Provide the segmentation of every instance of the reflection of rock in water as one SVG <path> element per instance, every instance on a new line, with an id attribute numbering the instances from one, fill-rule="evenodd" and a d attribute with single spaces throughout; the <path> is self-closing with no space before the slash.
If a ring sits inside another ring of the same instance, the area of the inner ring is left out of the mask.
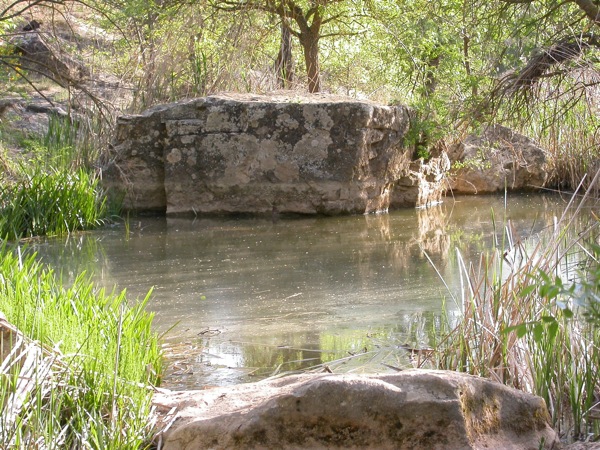
<path id="1" fill-rule="evenodd" d="M 372 214 L 370 215 L 365 215 L 366 228 L 365 229 L 367 239 L 373 234 L 379 234 L 382 241 L 387 241 L 391 240 L 390 217 L 388 214 Z"/>
<path id="2" fill-rule="evenodd" d="M 417 241 L 423 250 L 429 254 L 442 256 L 445 262 L 450 246 L 450 237 L 446 231 L 447 221 L 445 210 L 441 204 L 433 207 L 418 209 L 417 214 L 418 225 L 417 230 L 418 234 Z"/>
<path id="3" fill-rule="evenodd" d="M 362 247 L 355 253 L 356 265 L 360 279 L 368 283 L 375 277 L 384 272 L 392 272 L 399 277 L 408 273 L 408 269 L 414 260 L 409 248 L 415 245 L 411 241 L 410 229 L 414 226 L 413 211 L 410 216 L 400 218 L 396 216 L 392 221 L 389 214 L 365 216 L 366 226 L 362 232 Z M 408 222 L 406 227 L 399 220 Z"/>
<path id="4" fill-rule="evenodd" d="M 448 221 L 445 205 L 441 204 L 433 207 L 413 210 L 409 213 L 405 212 L 400 216 L 391 217 L 387 214 L 365 216 L 366 226 L 362 233 L 363 240 L 366 244 L 357 254 L 359 258 L 358 266 L 362 277 L 366 279 L 377 274 L 382 269 L 382 261 L 386 261 L 397 275 L 409 275 L 418 261 L 422 259 L 424 267 L 429 265 L 422 252 L 439 257 L 440 260 L 445 261 L 449 251 L 451 239 L 446 231 Z M 380 250 L 374 249 L 373 242 L 385 242 Z M 386 256 L 382 258 L 380 251 L 386 252 Z"/>

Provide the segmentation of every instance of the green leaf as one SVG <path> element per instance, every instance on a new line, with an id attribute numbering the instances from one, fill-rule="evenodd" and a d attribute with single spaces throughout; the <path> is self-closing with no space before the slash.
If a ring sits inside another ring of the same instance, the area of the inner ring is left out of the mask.
<path id="1" fill-rule="evenodd" d="M 528 331 L 528 325 L 527 323 L 524 323 L 509 327 L 508 327 L 503 330 L 503 333 L 508 334 L 512 332 L 516 332 L 518 338 L 522 338 Z"/>
<path id="2" fill-rule="evenodd" d="M 564 286 L 563 285 L 562 278 L 557 275 L 554 282 L 555 286 L 560 287 Z"/>
<path id="3" fill-rule="evenodd" d="M 539 275 L 546 284 L 550 284 L 551 282 L 549 275 L 544 272 L 545 271 L 539 270 Z"/>
<path id="4" fill-rule="evenodd" d="M 528 328 L 526 324 L 520 324 L 522 325 L 518 326 L 516 331 L 517 333 L 517 337 L 520 338 L 524 337 L 527 333 L 528 332 Z"/>
<path id="5" fill-rule="evenodd" d="M 522 298 L 526 297 L 535 291 L 538 288 L 534 285 L 529 285 L 522 289 L 518 294 L 518 296 Z"/>
<path id="6" fill-rule="evenodd" d="M 554 341 L 558 332 L 559 326 L 558 322 L 557 321 L 553 321 L 548 327 L 548 334 L 551 341 Z"/>
<path id="7" fill-rule="evenodd" d="M 542 324 L 537 322 L 533 328 L 534 341 L 539 342 L 542 340 L 544 332 L 544 328 Z"/>

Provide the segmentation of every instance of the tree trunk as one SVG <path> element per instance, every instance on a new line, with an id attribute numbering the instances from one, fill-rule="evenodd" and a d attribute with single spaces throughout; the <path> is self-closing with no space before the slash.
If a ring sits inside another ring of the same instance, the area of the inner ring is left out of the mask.
<path id="1" fill-rule="evenodd" d="M 439 66 L 441 58 L 440 54 L 439 55 L 431 56 L 427 62 L 427 66 L 424 85 L 426 97 L 430 97 L 434 94 L 437 84 L 437 77 L 435 71 Z"/>
<path id="2" fill-rule="evenodd" d="M 282 21 L 281 28 L 281 39 L 280 50 L 276 62 L 276 70 L 278 86 L 281 88 L 285 89 L 290 87 L 293 80 L 292 42 L 292 36 L 289 27 L 285 21 Z"/>
<path id="3" fill-rule="evenodd" d="M 321 88 L 320 78 L 319 53 L 318 43 L 320 37 L 318 31 L 316 32 L 311 32 L 303 34 L 301 36 L 300 42 L 303 47 L 308 79 L 308 89 L 310 93 L 320 92 Z"/>

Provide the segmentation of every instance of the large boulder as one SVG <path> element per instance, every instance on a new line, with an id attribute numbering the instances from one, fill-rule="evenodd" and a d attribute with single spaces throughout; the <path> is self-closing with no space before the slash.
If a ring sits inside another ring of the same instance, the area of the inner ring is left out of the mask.
<path id="1" fill-rule="evenodd" d="M 275 93 L 270 95 L 222 94 L 155 107 L 140 115 L 124 116 L 118 120 L 111 161 L 104 174 L 105 186 L 125 196 L 125 209 L 165 211 L 169 214 L 192 213 L 293 213 L 312 214 L 369 213 L 388 209 L 397 180 L 408 175 L 412 151 L 402 145 L 410 123 L 407 108 L 400 106 L 384 106 L 369 102 L 324 94 L 299 96 L 286 93 Z M 403 201 L 413 206 L 422 201 L 416 193 Z"/>
<path id="2" fill-rule="evenodd" d="M 298 449 L 302 448 L 321 449 L 375 448 L 380 449 L 550 449 L 560 445 L 557 436 L 549 425 L 549 415 L 542 399 L 481 378 L 452 372 L 417 370 L 409 370 L 391 375 L 368 376 L 323 374 L 293 376 L 250 384 L 196 391 L 156 393 L 154 404 L 168 428 L 159 436 L 164 450 L 239 449 L 259 448 Z"/>
<path id="3" fill-rule="evenodd" d="M 89 75 L 88 69 L 81 63 L 68 54 L 63 50 L 66 46 L 64 40 L 53 34 L 36 30 L 33 30 L 17 33 L 12 37 L 11 42 L 19 56 L 19 63 L 23 68 L 35 73 L 43 74 L 51 78 L 62 85 L 77 83 L 83 78 Z"/>
<path id="4" fill-rule="evenodd" d="M 455 194 L 481 194 L 499 192 L 506 190 L 511 191 L 535 190 L 544 186 L 547 178 L 546 153 L 535 141 L 504 126 L 496 125 L 490 125 L 485 128 L 481 135 L 472 135 L 450 149 L 449 155 L 454 167 L 452 175 L 449 180 L 450 188 Z"/>

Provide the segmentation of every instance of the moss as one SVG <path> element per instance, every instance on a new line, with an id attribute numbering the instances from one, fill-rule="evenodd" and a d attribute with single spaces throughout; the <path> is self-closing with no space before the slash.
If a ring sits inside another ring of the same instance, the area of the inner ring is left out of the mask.
<path id="1" fill-rule="evenodd" d="M 466 388 L 460 394 L 461 405 L 469 438 L 474 439 L 483 434 L 494 433 L 498 432 L 501 426 L 500 410 L 501 404 L 500 400 L 494 396 L 485 395 L 485 393 L 471 393 Z"/>

